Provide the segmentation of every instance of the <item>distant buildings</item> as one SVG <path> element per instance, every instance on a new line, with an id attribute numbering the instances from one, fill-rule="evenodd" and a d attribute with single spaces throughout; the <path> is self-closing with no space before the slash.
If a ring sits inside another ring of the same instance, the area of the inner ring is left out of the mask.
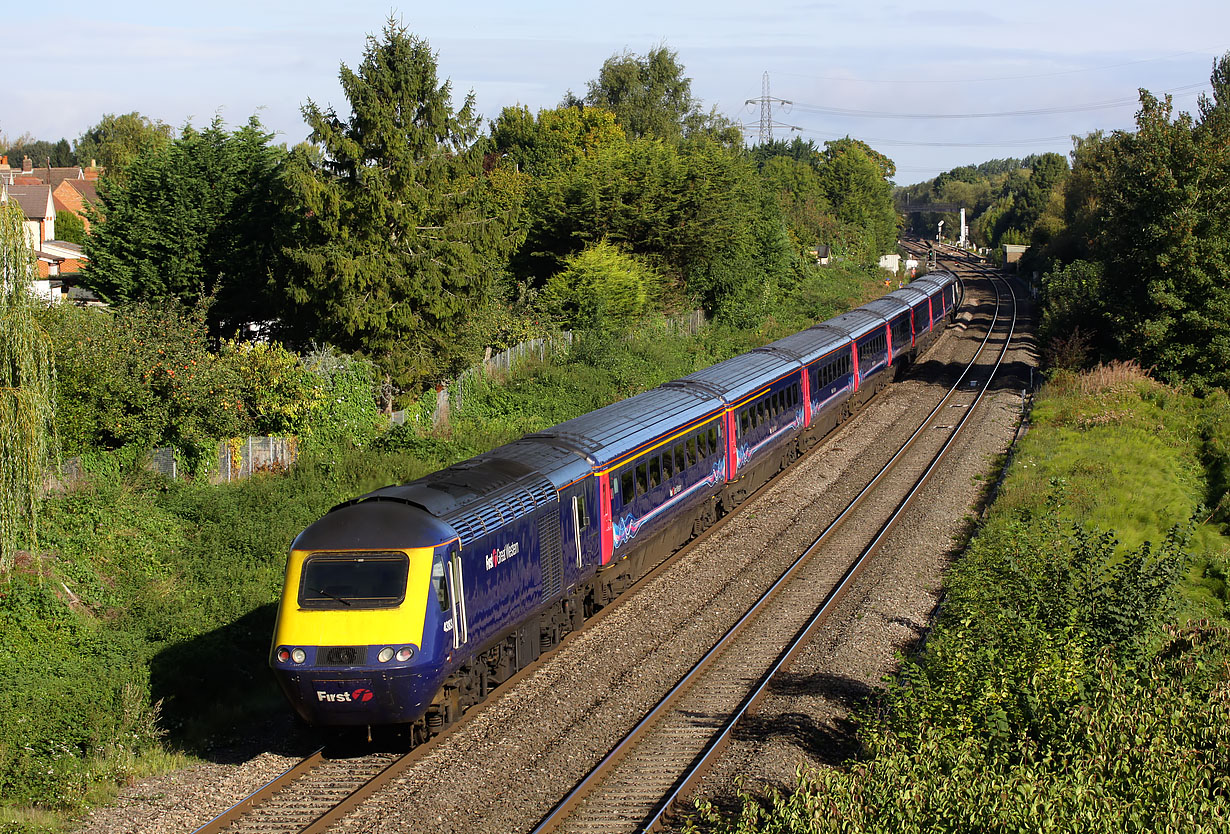
<path id="1" fill-rule="evenodd" d="M 57 211 L 67 211 L 81 218 L 88 234 L 91 224 L 85 213 L 85 206 L 98 203 L 97 182 L 100 171 L 97 167 L 35 167 L 28 156 L 23 159 L 21 168 L 12 168 L 6 156 L 0 156 L 0 203 L 14 201 L 23 212 L 26 237 L 38 260 L 38 279 L 35 290 L 50 300 L 68 300 L 73 281 L 68 277 L 80 271 L 86 260 L 80 245 L 57 239 L 55 227 Z"/>

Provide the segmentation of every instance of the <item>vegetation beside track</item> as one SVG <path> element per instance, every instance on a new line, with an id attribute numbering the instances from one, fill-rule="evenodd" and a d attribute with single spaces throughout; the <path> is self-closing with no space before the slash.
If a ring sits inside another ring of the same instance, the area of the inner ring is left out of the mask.
<path id="1" fill-rule="evenodd" d="M 38 552 L 22 552 L 0 591 L 0 833 L 61 830 L 75 814 L 112 796 L 117 786 L 192 761 L 286 710 L 265 665 L 288 544 L 297 533 L 339 501 L 384 484 L 406 480 L 760 345 L 883 293 L 881 273 L 841 267 L 810 273 L 775 314 L 748 331 L 714 324 L 695 335 L 670 335 L 665 325 L 641 322 L 634 334 L 606 333 L 580 339 L 567 358 L 528 365 L 505 378 L 472 385 L 445 433 L 403 426 L 380 433 L 362 432 L 343 443 L 317 419 L 315 438 L 292 471 L 228 485 L 168 480 L 140 469 L 130 447 L 84 455 L 90 477 L 45 501 Z M 125 419 L 158 428 L 172 405 L 180 414 L 209 415 L 218 397 L 204 386 L 179 386 L 165 399 L 124 394 L 141 378 L 141 362 L 124 359 L 126 342 L 109 347 L 109 332 L 98 331 L 87 351 L 60 351 L 63 409 L 84 425 L 101 424 L 117 402 L 150 404 Z M 196 342 L 168 324 L 166 344 L 155 343 L 160 327 L 146 328 L 142 350 L 171 367 L 184 343 L 197 352 Z M 370 390 L 362 407 L 349 393 L 335 411 L 357 426 L 376 411 Z M 65 317 L 66 334 L 77 334 L 78 316 Z M 89 370 L 96 385 L 74 385 Z"/>
<path id="2" fill-rule="evenodd" d="M 897 680 L 860 713 L 861 754 L 841 768 L 804 770 L 791 793 L 742 792 L 741 808 L 729 816 L 703 801 L 691 830 L 711 834 L 763 832 L 1126 831 L 1226 831 L 1230 814 L 1230 629 L 1226 575 L 1230 560 L 1226 499 L 1230 466 L 1230 409 L 1222 392 L 1200 399 L 1150 380 L 1133 365 L 1117 365 L 1082 374 L 1060 373 L 1039 392 L 1030 433 L 1026 433 L 985 521 L 948 577 L 942 613 L 921 654 L 907 660 Z"/>

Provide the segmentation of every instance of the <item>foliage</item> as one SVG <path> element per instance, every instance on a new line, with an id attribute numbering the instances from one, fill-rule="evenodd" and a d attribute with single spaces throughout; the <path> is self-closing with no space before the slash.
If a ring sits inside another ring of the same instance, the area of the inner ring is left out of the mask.
<path id="1" fill-rule="evenodd" d="M 514 162 L 519 170 L 536 177 L 557 174 L 584 158 L 593 156 L 604 149 L 626 145 L 625 136 L 612 112 L 595 107 L 560 107 L 553 110 L 540 110 L 536 117 L 531 115 L 527 107 L 505 107 L 492 126 L 491 139 L 495 152 L 505 155 Z"/>
<path id="2" fill-rule="evenodd" d="M 78 163 L 66 139 L 61 139 L 54 143 L 44 140 L 33 140 L 23 136 L 14 142 L 10 143 L 7 148 L 0 149 L 0 155 L 8 156 L 10 166 L 18 170 L 22 168 L 24 157 L 29 157 L 34 168 L 49 166 L 56 167 L 68 167 Z"/>
<path id="3" fill-rule="evenodd" d="M 896 172 L 892 161 L 860 141 L 847 138 L 826 143 L 823 151 L 812 143 L 797 138 L 790 143 L 779 141 L 756 147 L 752 154 L 770 191 L 777 199 L 801 252 L 822 244 L 832 246 L 834 255 L 863 263 L 876 264 L 880 255 L 895 250 L 898 223 L 888 179 Z"/>
<path id="4" fill-rule="evenodd" d="M 651 269 L 605 241 L 600 241 L 565 260 L 564 268 L 547 282 L 544 294 L 547 305 L 558 306 L 563 318 L 563 326 L 590 329 L 623 330 L 644 312 L 648 295 L 659 281 Z"/>
<path id="5" fill-rule="evenodd" d="M 450 102 L 450 82 L 438 83 L 436 59 L 428 44 L 389 19 L 379 40 L 371 35 L 357 73 L 343 66 L 340 80 L 353 109 L 349 122 L 310 101 L 302 108 L 320 155 L 310 148 L 298 147 L 288 163 L 287 186 L 305 212 L 297 244 L 286 251 L 292 263 L 288 292 L 300 338 L 310 337 L 370 356 L 403 387 L 413 388 L 446 376 L 475 357 L 458 350 L 454 334 L 466 328 L 473 301 L 483 297 L 495 283 L 498 266 L 511 244 L 507 212 L 498 215 L 489 204 L 481 154 L 472 147 L 478 128 L 472 93 L 455 112 Z"/>
<path id="6" fill-rule="evenodd" d="M 125 182 L 130 167 L 134 165 L 139 157 L 166 147 L 174 138 L 174 131 L 171 126 L 135 112 L 119 115 L 105 114 L 98 123 L 85 131 L 74 143 L 73 152 L 79 163 L 84 166 L 96 163 L 105 170 L 105 177 L 118 184 Z"/>
<path id="7" fill-rule="evenodd" d="M 56 213 L 55 226 L 57 239 L 68 242 L 83 245 L 86 238 L 86 233 L 83 219 L 73 212 L 59 209 Z"/>
<path id="8" fill-rule="evenodd" d="M 35 270 L 34 257 L 25 238 L 22 215 L 14 202 L 0 204 L 0 442 L 4 452 L 0 457 L 0 577 L 13 568 L 15 549 L 21 545 L 35 547 L 43 473 L 55 454 L 54 427 L 56 378 L 51 343 L 36 319 L 36 302 L 31 293 Z"/>
<path id="9" fill-rule="evenodd" d="M 691 91 L 691 79 L 687 77 L 676 52 L 660 44 L 642 57 L 627 50 L 609 57 L 601 67 L 597 78 L 588 82 L 584 105 L 611 111 L 630 139 L 654 138 L 672 141 L 688 136 L 704 135 L 732 147 L 742 145 L 742 134 L 736 125 L 713 110 L 705 113 Z"/>
<path id="10" fill-rule="evenodd" d="M 664 311 L 681 308 L 692 298 L 709 312 L 746 321 L 762 316 L 777 294 L 778 285 L 791 279 L 793 255 L 776 204 L 763 192 L 750 162 L 709 139 L 699 139 L 678 144 L 644 140 L 608 147 L 553 176 L 538 179 L 525 202 L 529 225 L 527 239 L 512 264 L 518 275 L 527 280 L 558 273 L 566 258 L 604 239 L 650 264 L 665 280 L 663 295 L 650 301 Z"/>
<path id="11" fill-rule="evenodd" d="M 218 118 L 203 132 L 186 125 L 179 138 L 164 145 L 153 145 L 139 155 L 123 181 L 104 177 L 99 190 L 101 205 L 95 210 L 97 220 L 86 243 L 87 263 L 82 282 L 112 302 L 173 302 L 192 305 L 211 297 L 210 321 L 216 334 L 233 335 L 242 325 L 273 318 L 277 294 L 268 274 L 276 266 L 278 240 L 289 222 L 278 209 L 275 183 L 285 152 L 269 144 L 272 139 L 255 117 L 236 131 L 228 132 Z"/>
<path id="12" fill-rule="evenodd" d="M 198 472 L 213 461 L 218 439 L 250 435 L 297 435 L 306 449 L 322 450 L 350 442 L 365 443 L 374 435 L 377 418 L 373 368 L 369 362 L 341 355 L 330 349 L 318 349 L 302 359 L 279 344 L 224 343 L 219 351 L 211 351 L 202 307 L 185 314 L 172 308 L 135 305 L 112 313 L 59 305 L 43 311 L 42 320 L 53 336 L 58 377 L 57 406 L 61 411 L 63 449 L 70 455 L 84 456 L 87 467 L 102 463 L 99 457 L 118 452 L 121 459 L 133 464 L 155 446 L 175 446 L 189 472 Z"/>

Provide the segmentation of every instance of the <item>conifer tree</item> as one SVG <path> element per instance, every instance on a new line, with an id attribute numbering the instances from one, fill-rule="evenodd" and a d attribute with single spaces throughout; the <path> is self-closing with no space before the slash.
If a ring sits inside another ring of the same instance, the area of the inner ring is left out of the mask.
<path id="1" fill-rule="evenodd" d="M 49 338 L 36 321 L 36 301 L 30 293 L 35 270 L 34 255 L 25 237 L 20 210 L 11 202 L 0 204 L 0 576 L 12 569 L 16 549 L 23 543 L 29 548 L 35 545 L 37 513 L 46 467 L 53 452 L 54 364 Z"/>
<path id="2" fill-rule="evenodd" d="M 460 333 L 471 326 L 470 315 L 493 289 L 496 271 L 510 249 L 507 221 L 491 207 L 480 155 L 473 146 L 479 125 L 471 92 L 459 110 L 452 109 L 450 81 L 438 81 L 436 57 L 427 44 L 390 18 L 379 39 L 371 35 L 357 72 L 342 65 L 339 79 L 353 110 L 349 120 L 309 100 L 302 110 L 314 146 L 301 145 L 291 154 L 285 180 L 292 198 L 304 208 L 297 246 L 285 250 L 291 262 L 287 291 L 292 308 L 288 313 L 304 338 L 310 337 L 368 355 L 405 388 L 442 378 L 473 357 L 462 357 Z"/>

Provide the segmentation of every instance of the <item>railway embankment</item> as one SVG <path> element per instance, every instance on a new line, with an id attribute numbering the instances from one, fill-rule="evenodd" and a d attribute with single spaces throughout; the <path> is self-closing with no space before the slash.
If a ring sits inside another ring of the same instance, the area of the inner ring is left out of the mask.
<path id="1" fill-rule="evenodd" d="M 1230 539 L 1226 539 L 1230 461 L 1230 411 L 1223 393 L 1201 399 L 1157 383 L 1132 365 L 1114 365 L 1083 374 L 1060 374 L 1038 391 L 1028 431 L 1018 444 L 995 500 L 947 575 L 939 613 L 923 646 L 884 687 L 855 706 L 856 738 L 845 759 L 801 769 L 795 785 L 766 789 L 749 781 L 701 801 L 690 829 L 717 834 L 756 832 L 1023 830 L 1225 831 L 1230 802 L 1230 626 L 1227 615 Z"/>

